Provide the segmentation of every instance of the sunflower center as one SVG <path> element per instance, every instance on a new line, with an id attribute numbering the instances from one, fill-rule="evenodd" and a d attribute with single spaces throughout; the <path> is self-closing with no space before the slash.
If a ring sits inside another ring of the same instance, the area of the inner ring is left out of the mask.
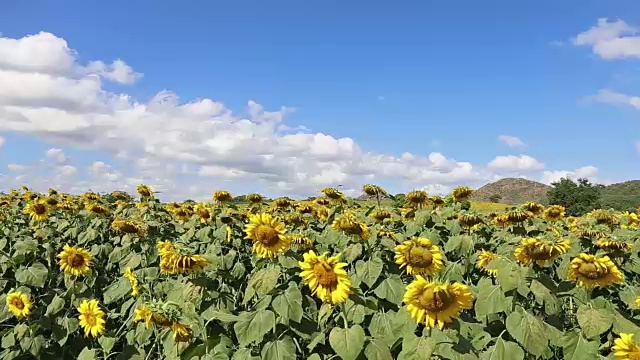
<path id="1" fill-rule="evenodd" d="M 72 268 L 77 268 L 81 267 L 85 264 L 85 260 L 84 257 L 79 254 L 70 254 L 68 258 L 68 262 Z"/>
<path id="2" fill-rule="evenodd" d="M 58 204 L 58 201 L 56 199 L 52 198 L 48 198 L 46 201 L 48 205 L 54 206 Z"/>
<path id="3" fill-rule="evenodd" d="M 600 277 L 601 275 L 598 267 L 593 263 L 582 263 L 578 269 L 578 273 L 590 279 L 596 279 Z"/>
<path id="4" fill-rule="evenodd" d="M 200 209 L 198 212 L 199 217 L 204 219 L 208 219 L 210 216 L 209 212 L 205 209 Z"/>
<path id="5" fill-rule="evenodd" d="M 418 246 L 414 246 L 408 253 L 407 263 L 411 264 L 412 266 L 423 267 L 427 267 L 431 265 L 433 261 L 433 256 L 430 250 L 424 247 Z"/>
<path id="6" fill-rule="evenodd" d="M 85 312 L 84 315 L 85 320 L 89 326 L 95 326 L 97 321 L 96 322 L 96 317 L 94 313 L 92 312 Z"/>
<path id="7" fill-rule="evenodd" d="M 447 309 L 450 305 L 454 303 L 455 299 L 454 295 L 445 290 L 441 290 L 437 291 L 427 291 L 420 297 L 419 302 L 422 308 L 423 308 L 430 312 L 438 312 Z"/>
<path id="8" fill-rule="evenodd" d="M 121 230 L 126 233 L 134 233 L 138 232 L 138 230 L 135 225 L 134 225 L 130 223 L 125 223 L 121 225 Z"/>
<path id="9" fill-rule="evenodd" d="M 337 283 L 337 276 L 333 269 L 331 265 L 325 262 L 319 262 L 313 266 L 313 270 L 319 284 L 325 287 L 334 287 Z"/>
<path id="10" fill-rule="evenodd" d="M 13 300 L 12 303 L 13 306 L 20 310 L 23 310 L 25 306 L 22 300 L 18 298 L 17 298 Z"/>
<path id="11" fill-rule="evenodd" d="M 46 206 L 42 204 L 35 204 L 33 207 L 34 212 L 39 215 L 46 213 Z"/>
<path id="12" fill-rule="evenodd" d="M 536 245 L 536 246 L 531 249 L 530 248 L 529 254 L 532 259 L 537 260 L 547 260 L 551 258 L 552 256 L 552 252 L 546 246 L 542 245 Z"/>
<path id="13" fill-rule="evenodd" d="M 279 232 L 272 227 L 267 225 L 259 225 L 255 231 L 255 236 L 257 241 L 266 246 L 271 246 L 276 244 L 280 240 L 279 236 Z"/>

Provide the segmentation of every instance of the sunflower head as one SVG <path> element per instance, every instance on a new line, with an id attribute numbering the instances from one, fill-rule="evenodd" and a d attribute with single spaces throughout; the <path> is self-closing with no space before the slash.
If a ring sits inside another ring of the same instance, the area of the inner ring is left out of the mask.
<path id="1" fill-rule="evenodd" d="M 415 209 L 408 207 L 404 207 L 402 208 L 401 209 L 401 215 L 404 220 L 411 220 L 415 219 L 416 212 Z"/>
<path id="2" fill-rule="evenodd" d="M 458 221 L 462 226 L 467 227 L 472 227 L 483 222 L 483 220 L 481 216 L 476 213 L 469 211 L 465 211 L 461 213 L 460 213 L 458 217 Z"/>
<path id="3" fill-rule="evenodd" d="M 92 255 L 85 249 L 77 247 L 73 247 L 67 244 L 65 244 L 62 251 L 57 256 L 59 259 L 60 268 L 65 274 L 75 276 L 83 275 L 89 272 L 92 258 Z"/>
<path id="4" fill-rule="evenodd" d="M 151 188 L 147 185 L 143 184 L 141 184 L 136 187 L 136 190 L 141 197 L 145 197 L 146 198 L 151 197 L 153 196 L 153 192 Z"/>
<path id="5" fill-rule="evenodd" d="M 317 256 L 313 250 L 303 254 L 303 261 L 298 263 L 302 270 L 300 274 L 304 281 L 309 287 L 314 295 L 315 295 L 323 301 L 335 304 L 341 303 L 347 300 L 351 292 L 351 282 L 344 268 L 348 264 L 339 262 L 340 253 L 329 258 L 327 253 Z"/>
<path id="6" fill-rule="evenodd" d="M 309 237 L 305 235 L 299 234 L 295 234 L 290 236 L 291 243 L 299 250 L 310 249 L 313 245 L 313 240 Z"/>
<path id="7" fill-rule="evenodd" d="M 24 214 L 28 214 L 33 220 L 42 221 L 48 219 L 50 212 L 50 207 L 47 203 L 45 199 L 41 199 L 36 201 L 31 201 L 25 208 L 23 212 Z"/>
<path id="8" fill-rule="evenodd" d="M 379 222 L 381 222 L 387 219 L 391 218 L 392 214 L 388 211 L 379 209 L 375 210 L 369 214 L 369 216 Z"/>
<path id="9" fill-rule="evenodd" d="M 339 201 L 344 200 L 344 194 L 335 188 L 324 188 L 319 191 L 321 192 L 328 198 L 335 201 Z"/>
<path id="10" fill-rule="evenodd" d="M 286 235 L 286 229 L 284 224 L 278 219 L 267 213 L 261 213 L 249 216 L 249 223 L 245 227 L 246 238 L 253 241 L 253 252 L 263 258 L 272 258 L 285 251 L 289 248 L 290 240 Z"/>
<path id="11" fill-rule="evenodd" d="M 97 194 L 89 191 L 90 192 L 85 192 L 85 193 L 81 195 L 81 197 L 84 201 L 88 201 L 93 202 L 98 201 L 101 199 L 100 195 Z"/>
<path id="12" fill-rule="evenodd" d="M 495 259 L 500 258 L 499 255 L 488 251 L 482 250 L 478 255 L 477 260 L 475 266 L 483 272 L 491 276 L 497 275 L 497 269 L 488 269 L 487 267 L 490 262 Z"/>
<path id="13" fill-rule="evenodd" d="M 257 193 L 252 193 L 247 195 L 246 194 L 246 199 L 250 202 L 255 204 L 263 202 L 264 199 L 263 196 Z"/>
<path id="14" fill-rule="evenodd" d="M 596 246 L 608 252 L 628 252 L 631 248 L 631 244 L 614 238 L 601 238 L 594 243 Z"/>
<path id="15" fill-rule="evenodd" d="M 321 221 L 325 221 L 328 219 L 329 215 L 329 209 L 325 206 L 324 206 L 319 205 L 314 207 L 314 209 L 313 214 Z"/>
<path id="16" fill-rule="evenodd" d="M 590 289 L 596 287 L 605 287 L 612 284 L 622 283 L 624 280 L 624 276 L 608 256 L 598 257 L 584 253 L 582 253 L 577 257 L 572 259 L 568 273 L 568 278 L 577 282 L 578 286 Z"/>
<path id="17" fill-rule="evenodd" d="M 534 213 L 527 210 L 523 208 L 516 208 L 509 211 L 504 215 L 506 215 L 509 222 L 510 223 L 518 223 L 523 222 L 530 218 L 534 217 Z"/>
<path id="18" fill-rule="evenodd" d="M 282 209 L 290 207 L 292 204 L 291 200 L 285 197 L 283 197 L 276 199 L 274 202 L 276 206 L 277 207 Z"/>
<path id="19" fill-rule="evenodd" d="M 597 224 L 601 224 L 612 225 L 617 222 L 617 220 L 614 214 L 608 210 L 602 209 L 595 209 L 588 213 L 586 216 L 596 219 Z"/>
<path id="20" fill-rule="evenodd" d="M 313 201 L 316 205 L 323 206 L 327 206 L 331 203 L 329 199 L 325 197 L 319 197 L 315 199 Z"/>
<path id="21" fill-rule="evenodd" d="M 59 201 L 56 196 L 50 196 L 52 195 L 48 196 L 45 199 L 46 204 L 52 208 L 55 208 L 59 202 Z"/>
<path id="22" fill-rule="evenodd" d="M 31 313 L 32 304 L 30 300 L 29 295 L 23 292 L 15 291 L 8 294 L 6 298 L 6 303 L 8 310 L 12 312 L 17 318 L 28 317 Z"/>
<path id="23" fill-rule="evenodd" d="M 474 190 L 468 187 L 464 186 L 460 186 L 453 189 L 452 194 L 453 199 L 457 202 L 461 202 L 467 200 L 469 196 L 471 196 L 474 191 Z"/>
<path id="24" fill-rule="evenodd" d="M 212 216 L 208 206 L 204 203 L 199 203 L 194 206 L 194 211 L 202 223 L 206 223 L 210 220 Z"/>
<path id="25" fill-rule="evenodd" d="M 230 192 L 223 190 L 219 190 L 215 192 L 214 191 L 213 198 L 216 202 L 223 203 L 229 202 L 233 200 L 233 198 Z"/>
<path id="26" fill-rule="evenodd" d="M 561 219 L 564 218 L 565 214 L 565 208 L 561 205 L 551 205 L 544 210 L 543 215 L 544 218 L 549 221 L 556 221 Z"/>
<path id="27" fill-rule="evenodd" d="M 333 229 L 337 231 L 341 231 L 348 235 L 364 240 L 369 238 L 370 234 L 369 230 L 366 224 L 357 219 L 352 213 L 346 212 L 336 218 L 331 225 Z"/>
<path id="28" fill-rule="evenodd" d="M 426 191 L 422 190 L 413 190 L 406 194 L 406 199 L 408 207 L 416 208 L 420 208 L 427 205 L 429 201 L 429 197 Z"/>
<path id="29" fill-rule="evenodd" d="M 386 238 L 394 240 L 396 239 L 396 235 L 393 231 L 383 228 L 382 228 L 378 230 L 377 234 L 378 238 Z"/>
<path id="30" fill-rule="evenodd" d="M 381 187 L 377 185 L 371 184 L 365 184 L 363 187 L 363 191 L 366 195 L 373 196 L 386 196 L 387 192 Z"/>
<path id="31" fill-rule="evenodd" d="M 95 203 L 88 203 L 84 208 L 93 214 L 103 216 L 108 214 L 109 210 L 105 207 L 99 204 Z"/>
<path id="32" fill-rule="evenodd" d="M 183 206 L 181 206 L 181 207 L 173 211 L 173 213 L 176 219 L 181 222 L 185 222 L 189 220 L 193 213 L 187 207 Z"/>
<path id="33" fill-rule="evenodd" d="M 528 238 L 524 238 L 519 246 L 515 249 L 514 254 L 517 260 L 525 266 L 534 263 L 540 266 L 544 266 L 549 263 L 553 262 L 555 259 L 564 254 L 569 250 L 571 244 L 569 240 L 564 240 L 546 241 L 542 239 Z"/>
<path id="34" fill-rule="evenodd" d="M 457 282 L 451 283 L 431 282 L 418 274 L 415 280 L 407 286 L 403 300 L 412 317 L 417 323 L 422 324 L 430 328 L 436 327 L 443 328 L 445 324 L 451 322 L 460 315 L 463 310 L 472 308 L 474 298 L 468 286 Z"/>
<path id="35" fill-rule="evenodd" d="M 140 236 L 144 235 L 144 226 L 141 222 L 137 221 L 133 221 L 120 219 L 114 219 L 111 225 L 111 228 L 122 233 L 127 234 L 136 234 Z"/>
<path id="36" fill-rule="evenodd" d="M 395 251 L 395 262 L 402 267 L 406 267 L 407 274 L 417 274 L 434 275 L 444 269 L 444 257 L 438 246 L 432 244 L 431 239 L 415 237 L 410 240 L 406 241 L 401 244 L 396 246 Z"/>
<path id="37" fill-rule="evenodd" d="M 626 333 L 620 333 L 619 335 L 620 337 L 614 340 L 614 346 L 612 347 L 612 351 L 615 359 L 622 360 L 633 360 L 640 359 L 640 347 L 633 339 L 634 334 Z"/>
<path id="38" fill-rule="evenodd" d="M 541 204 L 533 201 L 529 201 L 521 205 L 521 208 L 536 215 L 541 213 L 544 209 L 544 206 Z"/>
<path id="39" fill-rule="evenodd" d="M 436 207 L 440 207 L 445 204 L 445 200 L 442 197 L 438 196 L 432 196 L 431 198 L 430 196 L 430 200 Z"/>
<path id="40" fill-rule="evenodd" d="M 304 202 L 300 202 L 295 205 L 296 209 L 296 211 L 300 214 L 309 214 L 313 213 L 313 207 L 311 204 Z"/>
<path id="41" fill-rule="evenodd" d="M 97 300 L 83 300 L 77 309 L 79 313 L 79 325 L 83 328 L 85 337 L 91 336 L 93 337 L 97 337 L 105 331 L 105 324 L 106 322 L 104 318 L 105 314 L 100 308 Z"/>
<path id="42" fill-rule="evenodd" d="M 111 197 L 115 200 L 129 201 L 131 200 L 131 196 L 125 192 L 121 191 L 115 191 L 111 193 Z"/>
<path id="43" fill-rule="evenodd" d="M 297 213 L 290 213 L 285 215 L 285 221 L 287 224 L 294 225 L 294 226 L 301 225 L 305 223 L 305 219 L 304 218 L 301 214 Z"/>

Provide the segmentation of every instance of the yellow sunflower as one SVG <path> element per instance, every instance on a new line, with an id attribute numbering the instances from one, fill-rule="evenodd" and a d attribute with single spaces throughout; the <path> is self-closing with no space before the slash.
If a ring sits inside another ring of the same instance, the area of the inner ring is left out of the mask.
<path id="1" fill-rule="evenodd" d="M 461 202 L 467 200 L 470 195 L 475 191 L 469 187 L 461 186 L 453 189 L 452 196 L 455 202 Z"/>
<path id="2" fill-rule="evenodd" d="M 132 289 L 131 296 L 135 297 L 139 295 L 139 285 L 138 280 L 136 276 L 133 272 L 131 267 L 127 267 L 125 271 L 124 276 L 127 280 L 129 280 Z"/>
<path id="3" fill-rule="evenodd" d="M 340 253 L 328 258 L 328 253 L 324 253 L 320 256 L 316 255 L 314 251 L 310 251 L 302 255 L 304 261 L 298 263 L 302 270 L 300 275 L 311 290 L 313 294 L 325 302 L 329 302 L 335 304 L 341 303 L 347 300 L 351 292 L 351 282 L 344 268 L 348 264 L 339 262 Z"/>
<path id="4" fill-rule="evenodd" d="M 579 256 L 571 260 L 570 267 L 568 271 L 568 278 L 577 282 L 577 285 L 589 289 L 596 287 L 605 287 L 612 284 L 621 283 L 624 281 L 624 276 L 608 256 L 598 257 L 584 253 L 581 253 Z"/>
<path id="5" fill-rule="evenodd" d="M 530 238 L 524 238 L 519 246 L 515 249 L 514 254 L 517 260 L 525 266 L 535 263 L 540 266 L 544 266 L 549 263 L 553 262 L 556 258 L 565 253 L 569 250 L 571 244 L 569 240 L 560 240 L 549 242 L 538 239 Z"/>
<path id="6" fill-rule="evenodd" d="M 631 248 L 631 244 L 616 239 L 610 238 L 605 238 L 597 240 L 594 244 L 598 247 L 609 252 L 617 251 L 628 252 Z"/>
<path id="7" fill-rule="evenodd" d="M 551 205 L 544 210 L 543 215 L 544 219 L 550 221 L 555 221 L 564 218 L 565 214 L 565 209 L 563 206 L 559 205 Z"/>
<path id="8" fill-rule="evenodd" d="M 171 323 L 171 328 L 173 335 L 174 340 L 182 341 L 186 341 L 190 334 L 190 329 L 188 326 L 177 321 L 175 321 Z"/>
<path id="9" fill-rule="evenodd" d="M 483 220 L 478 214 L 471 212 L 463 212 L 465 213 L 461 213 L 458 217 L 458 221 L 460 224 L 462 226 L 470 228 L 483 222 Z"/>
<path id="10" fill-rule="evenodd" d="M 233 198 L 230 192 L 224 190 L 220 190 L 215 192 L 214 191 L 213 198 L 214 200 L 221 203 L 229 202 L 229 201 L 233 200 Z"/>
<path id="11" fill-rule="evenodd" d="M 159 241 L 157 244 L 158 252 L 160 259 L 160 269 L 162 273 L 169 274 L 190 274 L 202 272 L 209 262 L 204 256 L 196 254 L 184 254 L 180 252 L 184 250 L 178 249 L 173 243 L 166 241 Z"/>
<path id="12" fill-rule="evenodd" d="M 132 221 L 120 219 L 114 219 L 111 225 L 111 228 L 117 231 L 121 232 L 125 234 L 136 234 L 140 236 L 144 235 L 144 225 L 140 222 L 136 221 Z"/>
<path id="13" fill-rule="evenodd" d="M 532 201 L 530 201 L 525 203 L 521 206 L 523 209 L 532 213 L 535 215 L 539 214 L 544 210 L 544 206 L 542 204 Z"/>
<path id="14" fill-rule="evenodd" d="M 495 259 L 500 258 L 499 255 L 488 251 L 483 250 L 478 255 L 475 267 L 487 274 L 494 277 L 497 273 L 497 269 L 487 269 L 488 264 Z"/>
<path id="15" fill-rule="evenodd" d="M 381 222 L 387 219 L 391 218 L 391 216 L 392 216 L 390 212 L 385 210 L 375 210 L 369 214 L 369 216 L 377 221 Z"/>
<path id="16" fill-rule="evenodd" d="M 203 203 L 200 203 L 195 205 L 194 210 L 195 214 L 197 215 L 200 220 L 201 223 L 205 223 L 209 221 L 211 218 L 211 213 L 207 205 Z"/>
<path id="17" fill-rule="evenodd" d="M 153 192 L 150 187 L 144 184 L 143 184 L 136 186 L 136 190 L 140 196 L 145 197 L 149 197 L 153 196 Z"/>
<path id="18" fill-rule="evenodd" d="M 109 213 L 109 210 L 105 207 L 99 204 L 95 203 L 88 203 L 85 207 L 85 209 L 89 211 L 93 214 L 100 215 L 105 215 Z"/>
<path id="19" fill-rule="evenodd" d="M 282 198 L 279 198 L 274 201 L 275 206 L 282 209 L 290 207 L 292 204 L 291 200 L 285 197 L 280 197 Z"/>
<path id="20" fill-rule="evenodd" d="M 614 340 L 614 346 L 612 347 L 612 351 L 615 359 L 620 360 L 636 360 L 640 359 L 640 346 L 634 342 L 633 338 L 634 334 L 624 333 L 619 333 L 620 337 Z"/>
<path id="21" fill-rule="evenodd" d="M 82 194 L 81 198 L 86 201 L 96 201 L 100 200 L 100 195 L 97 194 L 92 192 L 84 192 L 86 193 Z"/>
<path id="22" fill-rule="evenodd" d="M 267 213 L 261 213 L 259 214 L 253 214 L 249 216 L 249 224 L 246 225 L 244 230 L 246 234 L 245 238 L 253 241 L 253 252 L 262 258 L 272 258 L 285 251 L 289 248 L 290 243 L 290 239 L 285 235 L 286 231 L 285 225 L 280 221 Z"/>
<path id="23" fill-rule="evenodd" d="M 307 236 L 299 234 L 295 234 L 290 236 L 291 242 L 299 250 L 311 248 L 313 245 L 313 240 L 312 240 Z"/>
<path id="24" fill-rule="evenodd" d="M 92 258 L 92 255 L 85 249 L 77 247 L 73 247 L 67 244 L 65 244 L 62 252 L 57 255 L 61 270 L 66 274 L 74 276 L 77 276 L 85 274 L 89 272 Z"/>
<path id="25" fill-rule="evenodd" d="M 359 220 L 351 213 L 344 213 L 338 217 L 334 220 L 331 226 L 334 230 L 338 231 L 342 231 L 348 235 L 364 240 L 368 239 L 370 236 L 370 232 L 366 224 Z"/>
<path id="26" fill-rule="evenodd" d="M 635 302 L 636 306 L 640 308 L 640 296 L 638 296 L 635 298 Z"/>
<path id="27" fill-rule="evenodd" d="M 32 304 L 29 298 L 28 294 L 17 291 L 8 294 L 6 298 L 6 303 L 8 308 L 16 317 L 20 318 L 25 317 L 30 315 L 31 313 Z"/>
<path id="28" fill-rule="evenodd" d="M 52 196 L 51 195 L 46 197 L 45 196 L 44 200 L 49 207 L 53 209 L 56 208 L 59 201 L 57 198 L 58 197 Z"/>
<path id="29" fill-rule="evenodd" d="M 115 191 L 111 193 L 112 198 L 116 200 L 129 201 L 131 200 L 131 197 L 126 193 L 122 191 Z"/>
<path id="30" fill-rule="evenodd" d="M 105 330 L 105 321 L 104 317 L 105 313 L 100 308 L 97 300 L 83 300 L 77 309 L 80 314 L 79 317 L 79 325 L 83 327 L 85 337 L 89 336 L 96 337 L 103 333 Z"/>
<path id="31" fill-rule="evenodd" d="M 344 200 L 344 194 L 338 190 L 334 188 L 324 188 L 320 190 L 326 197 L 332 200 L 340 202 Z"/>
<path id="32" fill-rule="evenodd" d="M 231 241 L 232 243 L 233 235 L 233 230 L 231 226 L 227 225 L 226 228 L 226 241 L 230 243 Z"/>
<path id="33" fill-rule="evenodd" d="M 401 268 L 406 267 L 407 274 L 420 274 L 433 275 L 444 269 L 444 257 L 438 246 L 432 244 L 431 239 L 415 237 L 410 240 L 406 241 L 395 247 L 395 261 Z"/>
<path id="34" fill-rule="evenodd" d="M 406 194 L 407 205 L 413 208 L 421 208 L 425 206 L 429 203 L 429 197 L 426 191 L 422 190 L 414 190 Z"/>
<path id="35" fill-rule="evenodd" d="M 387 192 L 381 187 L 377 185 L 370 184 L 367 184 L 363 185 L 363 191 L 366 195 L 373 196 L 386 196 Z"/>
<path id="36" fill-rule="evenodd" d="M 394 240 L 396 239 L 396 235 L 394 232 L 387 229 L 381 228 L 383 229 L 378 230 L 377 234 L 378 238 L 386 238 Z"/>
<path id="37" fill-rule="evenodd" d="M 431 328 L 437 326 L 442 329 L 446 323 L 450 323 L 465 309 L 472 309 L 474 297 L 468 286 L 458 282 L 450 283 L 430 282 L 418 274 L 415 280 L 408 285 L 403 300 L 413 319 L 418 323 L 422 323 Z"/>
<path id="38" fill-rule="evenodd" d="M 173 211 L 173 213 L 176 219 L 177 220 L 181 222 L 185 222 L 189 220 L 192 214 L 192 213 L 187 207 L 183 206 L 181 206 L 181 207 Z"/>
<path id="39" fill-rule="evenodd" d="M 255 204 L 260 203 L 264 200 L 264 197 L 261 195 L 257 193 L 253 193 L 246 195 L 246 199 L 250 202 Z"/>
<path id="40" fill-rule="evenodd" d="M 28 214 L 34 220 L 38 221 L 42 221 L 48 219 L 50 212 L 50 207 L 47 203 L 43 198 L 42 200 L 34 201 L 30 202 L 23 211 L 24 214 Z"/>

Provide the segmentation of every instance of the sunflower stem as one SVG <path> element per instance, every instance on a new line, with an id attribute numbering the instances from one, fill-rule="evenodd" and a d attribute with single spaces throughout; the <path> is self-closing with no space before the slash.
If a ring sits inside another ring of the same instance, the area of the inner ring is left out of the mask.
<path id="1" fill-rule="evenodd" d="M 344 328 L 347 329 L 348 327 L 348 320 L 347 318 L 346 307 L 344 303 L 340 305 L 341 310 L 341 314 L 343 319 L 344 324 Z"/>

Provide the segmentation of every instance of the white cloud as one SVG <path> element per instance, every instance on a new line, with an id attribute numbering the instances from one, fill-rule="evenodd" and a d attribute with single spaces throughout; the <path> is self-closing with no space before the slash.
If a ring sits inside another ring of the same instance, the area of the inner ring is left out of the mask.
<path id="1" fill-rule="evenodd" d="M 75 60 L 75 54 L 68 46 L 65 40 L 47 32 L 41 32 L 38 34 L 27 36 L 20 39 L 15 39 L 0 37 L 0 68 L 18 70 L 28 72 L 34 72 L 50 74 L 62 74 L 67 73 L 72 70 Z"/>
<path id="2" fill-rule="evenodd" d="M 606 18 L 599 18 L 596 25 L 590 28 L 590 29 L 579 34 L 572 40 L 576 46 L 590 46 L 593 52 L 602 58 L 608 60 L 630 58 L 640 58 L 640 28 L 629 25 L 622 20 L 610 21 Z"/>
<path id="3" fill-rule="evenodd" d="M 526 147 L 525 143 L 521 141 L 518 137 L 507 135 L 498 135 L 498 140 L 503 143 L 510 147 L 515 148 L 521 148 Z"/>
<path id="4" fill-rule="evenodd" d="M 532 157 L 527 155 L 513 156 L 515 155 L 509 155 L 507 156 L 498 156 L 493 159 L 488 165 L 489 168 L 497 170 L 514 171 L 527 171 L 540 170 L 544 169 L 545 164 Z"/>
<path id="5" fill-rule="evenodd" d="M 23 172 L 29 168 L 28 166 L 19 164 L 9 164 L 8 163 L 7 168 L 10 172 L 15 172 L 19 173 Z"/>
<path id="6" fill-rule="evenodd" d="M 63 149 L 52 148 L 47 150 L 45 154 L 46 158 L 53 160 L 55 163 L 60 164 L 64 164 L 68 159 Z"/>
<path id="7" fill-rule="evenodd" d="M 143 76 L 143 74 L 135 72 L 131 67 L 119 58 L 110 65 L 108 65 L 101 61 L 91 61 L 83 70 L 88 74 L 95 74 L 115 82 L 123 84 L 132 84 L 134 83 Z"/>
<path id="8" fill-rule="evenodd" d="M 71 165 L 64 165 L 57 167 L 56 171 L 59 176 L 65 177 L 69 177 L 75 175 L 77 172 L 77 168 Z"/>
<path id="9" fill-rule="evenodd" d="M 541 180 L 542 183 L 549 184 L 556 182 L 563 178 L 569 178 L 575 180 L 582 178 L 586 178 L 593 181 L 597 181 L 596 176 L 598 173 L 598 169 L 593 166 L 586 166 L 575 169 L 574 171 L 544 171 Z"/>
<path id="10" fill-rule="evenodd" d="M 6 141 L 4 137 L 0 136 L 0 148 L 2 148 Z"/>
<path id="11" fill-rule="evenodd" d="M 631 96 L 615 92 L 611 90 L 605 89 L 600 89 L 597 94 L 587 97 L 587 100 L 597 102 L 615 105 L 631 106 L 636 109 L 640 110 L 640 96 Z"/>

